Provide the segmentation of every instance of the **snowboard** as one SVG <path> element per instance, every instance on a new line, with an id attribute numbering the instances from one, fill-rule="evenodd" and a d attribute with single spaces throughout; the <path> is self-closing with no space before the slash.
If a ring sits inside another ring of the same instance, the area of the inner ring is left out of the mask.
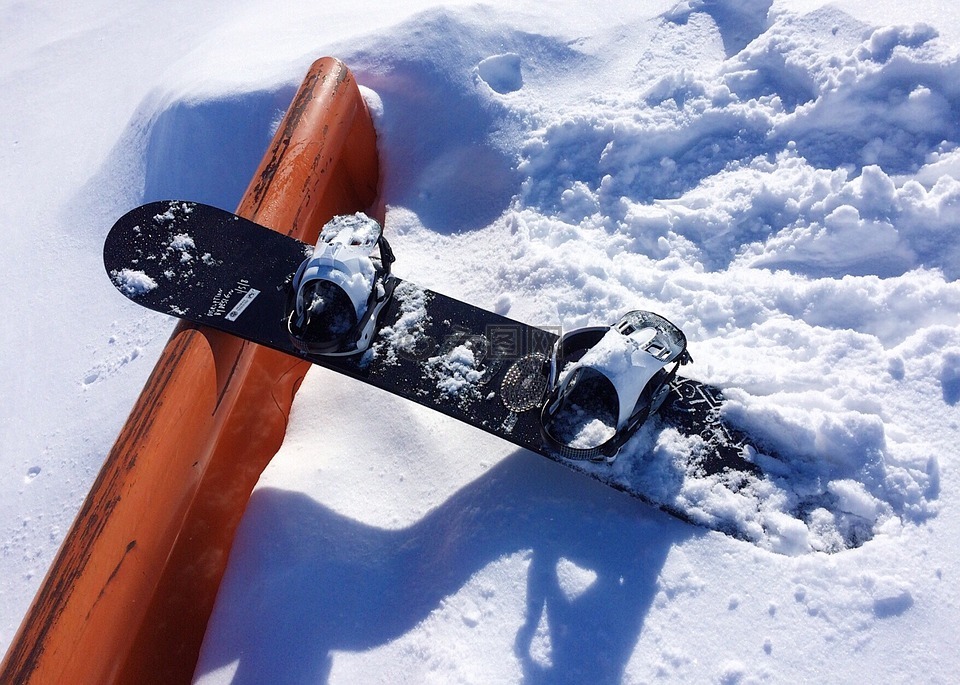
<path id="1" fill-rule="evenodd" d="M 286 329 L 293 274 L 314 247 L 213 206 L 181 201 L 163 201 L 142 205 L 121 217 L 107 234 L 103 252 L 104 266 L 115 287 L 129 299 L 149 309 L 207 326 L 306 360 L 440 412 L 571 468 L 686 520 L 744 538 L 742 532 L 683 503 L 676 493 L 686 473 L 717 478 L 728 485 L 763 476 L 754 447 L 744 433 L 726 422 L 722 414 L 723 394 L 718 388 L 687 378 L 676 378 L 660 411 L 624 446 L 613 464 L 571 460 L 553 452 L 540 433 L 540 408 L 547 381 L 545 364 L 560 331 L 525 324 L 399 279 L 391 299 L 382 312 L 377 333 L 368 351 L 349 357 L 314 356 L 296 349 Z M 668 430 L 691 446 L 679 464 L 676 455 L 656 460 L 657 438 Z"/>

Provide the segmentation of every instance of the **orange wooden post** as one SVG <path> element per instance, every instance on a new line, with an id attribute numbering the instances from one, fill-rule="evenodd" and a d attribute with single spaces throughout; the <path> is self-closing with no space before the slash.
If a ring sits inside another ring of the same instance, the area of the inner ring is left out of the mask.
<path id="1" fill-rule="evenodd" d="M 282 443 L 292 399 L 310 364 L 203 327 L 177 326 L 80 511 L 0 667 L 0 683 L 176 683 L 190 680 L 239 520 L 258 477 Z M 314 62 L 237 210 L 242 216 L 308 242 L 314 242 L 322 225 L 334 214 L 366 210 L 382 216 L 376 208 L 378 165 L 374 127 L 351 72 L 337 60 L 326 58 Z"/>

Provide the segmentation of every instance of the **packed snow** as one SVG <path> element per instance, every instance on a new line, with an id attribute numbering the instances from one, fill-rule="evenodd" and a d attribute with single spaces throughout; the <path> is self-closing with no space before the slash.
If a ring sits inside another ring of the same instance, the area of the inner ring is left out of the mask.
<path id="1" fill-rule="evenodd" d="M 438 390 L 453 399 L 459 400 L 472 394 L 478 393 L 478 386 L 484 374 L 473 349 L 468 344 L 460 344 L 442 354 L 427 359 L 426 366 L 429 372 L 436 380 Z"/>
<path id="2" fill-rule="evenodd" d="M 694 361 L 683 373 L 725 389 L 727 419 L 758 439 L 770 478 L 760 483 L 722 484 L 675 468 L 699 446 L 650 424 L 627 447 L 647 454 L 650 485 L 687 506 L 755 533 L 755 544 L 691 525 L 460 423 L 317 367 L 299 391 L 284 446 L 262 477 L 240 528 L 196 674 L 200 683 L 251 682 L 953 682 L 960 671 L 959 479 L 960 402 L 960 9 L 937 2 L 783 0 L 612 2 L 355 2 L 341 8 L 282 0 L 202 5 L 94 0 L 68 4 L 0 2 L 4 39 L 0 46 L 0 212 L 3 234 L 0 454 L 0 642 L 5 650 L 174 324 L 125 300 L 101 269 L 102 238 L 118 216 L 147 200 L 176 197 L 234 209 L 309 63 L 327 53 L 345 59 L 363 85 L 379 134 L 389 235 L 400 277 L 529 323 L 555 327 L 609 324 L 631 308 L 658 311 L 685 331 Z M 424 325 L 423 290 L 399 291 L 405 315 L 374 353 L 415 353 L 416 331 Z M 805 502 L 805 524 L 782 514 Z"/>
<path id="3" fill-rule="evenodd" d="M 190 249 L 195 249 L 195 241 L 187 234 L 176 234 L 170 241 L 169 248 L 180 251 L 185 252 Z"/>
<path id="4" fill-rule="evenodd" d="M 400 306 L 400 316 L 394 324 L 382 328 L 379 332 L 376 340 L 371 348 L 370 353 L 379 357 L 389 364 L 397 363 L 398 357 L 406 355 L 416 358 L 420 352 L 422 339 L 429 321 L 426 305 L 430 295 L 422 288 L 408 281 L 403 281 L 394 289 L 393 297 Z"/>
<path id="5" fill-rule="evenodd" d="M 321 241 L 339 244 L 373 248 L 382 233 L 381 224 L 361 211 L 351 215 L 339 215 L 334 217 L 324 225 L 320 238 Z"/>
<path id="6" fill-rule="evenodd" d="M 150 291 L 157 287 L 157 282 L 143 271 L 126 268 L 111 273 L 116 284 L 123 292 L 129 296 L 136 296 Z"/>
<path id="7" fill-rule="evenodd" d="M 568 447 L 587 450 L 597 448 L 615 436 L 617 423 L 616 417 L 608 407 L 589 406 L 585 407 L 575 403 L 569 403 L 560 409 L 549 423 L 547 428 L 557 440 Z"/>

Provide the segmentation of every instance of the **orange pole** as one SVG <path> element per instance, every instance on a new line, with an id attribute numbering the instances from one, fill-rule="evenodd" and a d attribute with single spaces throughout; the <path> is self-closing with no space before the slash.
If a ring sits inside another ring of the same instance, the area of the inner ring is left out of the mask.
<path id="1" fill-rule="evenodd" d="M 190 681 L 238 522 L 260 474 L 282 443 L 291 404 L 309 363 L 203 328 L 181 324 L 175 329 L 57 555 L 0 668 L 1 683 L 174 683 Z M 353 77 L 342 63 L 326 57 L 313 64 L 237 210 L 240 215 L 307 242 L 314 242 L 322 225 L 335 214 L 371 209 L 376 199 L 378 172 L 375 130 Z"/>

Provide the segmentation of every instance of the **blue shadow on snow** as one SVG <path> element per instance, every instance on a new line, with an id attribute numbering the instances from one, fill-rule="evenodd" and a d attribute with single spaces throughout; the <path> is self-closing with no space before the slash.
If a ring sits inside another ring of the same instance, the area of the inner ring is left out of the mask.
<path id="1" fill-rule="evenodd" d="M 364 651 L 400 638 L 430 616 L 484 567 L 515 553 L 529 550 L 525 621 L 515 637 L 515 651 L 527 683 L 620 683 L 658 587 L 657 580 L 670 547 L 696 529 L 528 452 L 518 452 L 499 463 L 412 526 L 392 531 L 354 521 L 299 493 L 266 488 L 254 492 L 235 542 L 233 557 L 244 561 L 232 565 L 222 586 L 197 676 L 237 662 L 233 683 L 286 682 L 326 682 L 331 674 L 333 651 Z M 596 574 L 596 579 L 579 595 L 570 599 L 561 587 L 556 568 L 561 557 Z M 551 657 L 546 665 L 530 653 L 543 614 L 547 617 Z M 499 588 L 492 588 L 489 596 L 495 605 Z"/>
<path id="2" fill-rule="evenodd" d="M 272 138 L 274 128 L 293 97 L 295 89 L 288 87 L 273 91 L 258 91 L 232 97 L 198 101 L 180 100 L 156 115 L 151 123 L 145 150 L 145 173 L 144 202 L 165 199 L 185 199 L 203 202 L 231 211 L 237 207 Z"/>

